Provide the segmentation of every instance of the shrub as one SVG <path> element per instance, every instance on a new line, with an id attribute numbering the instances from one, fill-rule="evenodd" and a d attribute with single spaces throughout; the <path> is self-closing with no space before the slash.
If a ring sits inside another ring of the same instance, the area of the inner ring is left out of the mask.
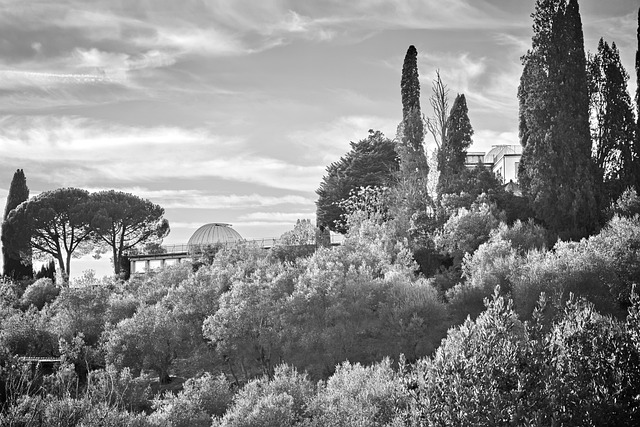
<path id="1" fill-rule="evenodd" d="M 413 425 L 472 425 L 483 426 L 506 425 L 638 425 L 640 418 L 638 399 L 640 392 L 640 348 L 637 341 L 639 302 L 637 297 L 625 323 L 598 314 L 590 302 L 570 296 L 558 310 L 553 319 L 545 319 L 546 303 L 542 297 L 531 322 L 521 322 L 512 307 L 512 303 L 496 293 L 486 309 L 475 321 L 469 319 L 451 331 L 432 359 L 423 359 L 403 374 L 406 391 L 411 395 L 411 406 L 406 416 Z"/>
<path id="2" fill-rule="evenodd" d="M 545 393 L 549 402 L 550 409 L 548 413 L 556 425 L 574 425 L 597 426 L 605 425 L 624 426 L 634 426 L 640 424 L 640 407 L 637 402 L 640 391 L 640 349 L 634 343 L 630 331 L 623 323 L 601 315 L 595 311 L 593 304 L 571 298 L 566 303 L 561 318 L 549 333 L 547 355 L 553 370 L 545 381 L 546 387 Z"/>
<path id="3" fill-rule="evenodd" d="M 110 291 L 105 286 L 93 285 L 85 287 L 77 288 L 70 287 L 63 290 L 52 306 L 53 316 L 51 324 L 53 328 L 59 336 L 69 340 L 81 333 L 84 335 L 85 342 L 90 346 L 96 346 L 104 329 L 104 320 L 108 305 Z"/>
<path id="4" fill-rule="evenodd" d="M 459 322 L 469 315 L 475 317 L 484 310 L 484 299 L 490 296 L 497 285 L 504 292 L 510 292 L 512 278 L 518 275 L 521 258 L 517 256 L 516 251 L 508 241 L 493 238 L 488 242 L 483 244 L 471 255 L 465 256 L 462 268 L 465 280 L 447 291 L 446 296 L 452 311 Z"/>
<path id="5" fill-rule="evenodd" d="M 444 225 L 441 231 L 436 234 L 434 241 L 437 247 L 443 252 L 451 255 L 454 259 L 454 265 L 460 265 L 466 253 L 472 253 L 483 243 L 488 240 L 493 229 L 499 225 L 499 221 L 494 214 L 491 207 L 486 204 L 472 207 L 471 211 L 464 208 L 459 209 L 456 214 L 452 215 Z"/>
<path id="6" fill-rule="evenodd" d="M 385 359 L 381 362 L 368 367 L 357 364 L 352 364 L 345 362 L 337 366 L 335 373 L 325 383 L 320 382 L 316 396 L 309 402 L 309 412 L 312 418 L 308 426 L 387 426 L 399 421 L 401 412 L 405 410 L 408 404 L 408 397 L 402 387 L 402 383 L 391 367 L 390 359 Z"/>
<path id="7" fill-rule="evenodd" d="M 35 307 L 31 306 L 26 312 L 16 311 L 4 318 L 0 327 L 0 348 L 6 349 L 10 354 L 24 356 L 55 356 L 58 352 L 58 339 L 52 331 L 49 324 L 50 316 L 46 309 L 39 312 Z"/>
<path id="8" fill-rule="evenodd" d="M 541 250 L 547 247 L 547 243 L 548 239 L 547 232 L 543 227 L 534 223 L 532 219 L 527 220 L 529 221 L 523 222 L 517 219 L 511 226 L 507 226 L 505 223 L 501 223 L 497 228 L 492 231 L 490 241 L 506 241 L 520 254 L 524 254 L 530 250 L 535 249 Z"/>
<path id="9" fill-rule="evenodd" d="M 610 294 L 608 282 L 613 277 L 609 263 L 597 253 L 589 250 L 587 240 L 580 242 L 558 242 L 553 251 L 545 252 L 532 251 L 525 257 L 518 275 L 513 277 L 512 284 L 512 292 L 517 310 L 523 318 L 529 318 L 532 313 L 541 292 L 545 292 L 555 305 L 560 305 L 568 298 L 570 293 L 582 296 L 595 303 L 597 308 L 606 313 L 618 313 L 617 303 Z"/>
<path id="10" fill-rule="evenodd" d="M 177 395 L 167 392 L 162 397 L 154 400 L 154 413 L 148 418 L 151 423 L 158 426 L 181 427 L 199 426 L 210 427 L 213 416 L 222 416 L 230 404 L 233 397 L 229 383 L 223 373 L 215 378 L 208 373 L 199 378 L 191 378 L 184 383 L 184 388 Z"/>
<path id="11" fill-rule="evenodd" d="M 460 326 L 451 330 L 432 360 L 423 360 L 418 363 L 407 384 L 414 398 L 411 416 L 419 425 L 493 425 L 508 424 L 518 403 L 517 392 L 522 373 L 522 362 L 531 356 L 526 350 L 527 332 L 515 313 L 510 302 L 496 294 L 485 310 L 475 321 L 468 319 Z"/>
<path id="12" fill-rule="evenodd" d="M 622 306 L 627 307 L 630 299 L 631 290 L 633 283 L 640 283 L 640 217 L 636 216 L 632 218 L 615 216 L 603 229 L 598 235 L 590 237 L 586 245 L 586 249 L 593 253 L 596 258 L 603 260 L 599 264 L 606 266 L 606 271 L 599 271 L 600 276 L 606 275 L 607 283 L 613 296 Z"/>
<path id="13" fill-rule="evenodd" d="M 86 397 L 96 404 L 104 403 L 112 407 L 135 412 L 149 411 L 151 407 L 149 400 L 150 396 L 150 391 L 149 382 L 143 377 L 133 378 L 128 367 L 118 371 L 114 365 L 109 365 L 104 369 L 96 370 L 89 372 L 86 390 Z"/>
<path id="14" fill-rule="evenodd" d="M 21 304 L 25 309 L 33 305 L 35 307 L 39 310 L 43 308 L 45 304 L 53 302 L 60 293 L 60 288 L 56 287 L 51 279 L 47 278 L 40 278 L 32 284 L 28 286 L 21 298 Z"/>
<path id="15" fill-rule="evenodd" d="M 313 385 L 308 379 L 306 374 L 300 374 L 293 368 L 283 365 L 276 367 L 274 377 L 270 380 L 266 377 L 254 380 L 246 384 L 236 395 L 232 405 L 222 418 L 214 421 L 213 426 L 222 427 L 281 427 L 292 426 L 306 418 L 307 411 L 306 406 L 313 393 Z"/>

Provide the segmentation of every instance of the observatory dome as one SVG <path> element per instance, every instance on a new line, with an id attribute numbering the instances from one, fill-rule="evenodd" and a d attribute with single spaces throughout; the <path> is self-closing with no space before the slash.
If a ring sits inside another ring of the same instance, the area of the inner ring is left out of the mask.
<path id="1" fill-rule="evenodd" d="M 222 244 L 235 243 L 243 240 L 242 236 L 232 228 L 230 224 L 218 223 L 211 223 L 202 226 L 194 232 L 188 242 L 188 247 L 190 251 L 197 248 L 207 246 L 212 246 L 218 244 Z"/>

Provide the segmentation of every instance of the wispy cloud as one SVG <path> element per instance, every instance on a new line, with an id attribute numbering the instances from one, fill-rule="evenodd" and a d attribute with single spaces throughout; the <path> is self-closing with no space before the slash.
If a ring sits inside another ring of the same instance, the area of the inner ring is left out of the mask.
<path id="1" fill-rule="evenodd" d="M 330 122 L 322 124 L 317 128 L 305 130 L 300 130 L 289 133 L 288 138 L 294 143 L 308 148 L 307 153 L 314 158 L 317 164 L 326 165 L 337 160 L 351 149 L 350 142 L 355 142 L 367 138 L 369 129 L 380 130 L 390 139 L 394 139 L 398 123 L 392 119 L 373 116 L 344 116 Z"/>
<path id="2" fill-rule="evenodd" d="M 313 190 L 322 175 L 323 168 L 319 166 L 301 166 L 284 162 L 276 158 L 260 157 L 242 151 L 243 147 L 241 139 L 218 136 L 205 129 L 186 129 L 175 127 L 131 127 L 95 121 L 77 117 L 6 117 L 0 120 L 0 142 L 9 154 L 4 161 L 31 163 L 36 162 L 53 165 L 64 165 L 64 168 L 41 169 L 49 179 L 62 185 L 89 186 L 99 182 L 134 182 L 176 178 L 197 178 L 214 177 L 275 188 L 306 191 Z"/>
<path id="3" fill-rule="evenodd" d="M 473 147 L 474 151 L 487 151 L 494 145 L 516 145 L 520 144 L 517 131 L 505 132 L 500 132 L 488 130 L 481 130 L 474 133 L 473 139 L 474 143 Z"/>
<path id="4" fill-rule="evenodd" d="M 315 223 L 315 212 L 253 212 L 251 213 L 245 214 L 238 217 L 238 221 L 243 222 L 251 221 L 295 223 L 298 219 L 310 219 Z"/>
<path id="5" fill-rule="evenodd" d="M 184 189 L 171 189 L 155 190 L 138 186 L 128 187 L 117 187 L 117 190 L 150 200 L 168 209 L 250 209 L 281 206 L 310 206 L 314 205 L 314 200 L 300 195 L 288 194 L 277 196 L 267 196 L 255 193 L 245 194 L 220 194 L 210 190 Z M 86 191 L 93 192 L 110 190 L 113 188 L 101 187 L 87 187 Z M 3 192 L 0 188 L 0 198 Z"/>

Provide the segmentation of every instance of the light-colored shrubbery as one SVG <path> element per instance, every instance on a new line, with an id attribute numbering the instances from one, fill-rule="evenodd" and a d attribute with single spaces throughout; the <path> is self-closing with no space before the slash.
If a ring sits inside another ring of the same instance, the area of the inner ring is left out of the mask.
<path id="1" fill-rule="evenodd" d="M 402 415 L 408 405 L 408 396 L 403 388 L 403 384 L 397 373 L 392 369 L 390 360 L 386 359 L 381 362 L 370 366 L 366 366 L 344 362 L 337 367 L 335 373 L 325 382 L 320 383 L 316 394 L 309 404 L 308 411 L 311 418 L 305 426 L 313 427 L 332 426 L 340 427 L 359 426 L 390 426 L 401 425 Z"/>
<path id="2" fill-rule="evenodd" d="M 284 427 L 296 425 L 307 417 L 307 404 L 313 395 L 314 389 L 312 382 L 308 379 L 306 374 L 301 374 L 294 368 L 284 365 L 279 365 L 275 370 L 273 378 L 263 377 L 249 382 L 236 394 L 232 405 L 223 417 L 212 424 L 217 427 Z"/>
<path id="3" fill-rule="evenodd" d="M 215 377 L 208 373 L 198 378 L 192 378 L 186 381 L 182 390 L 175 395 L 169 392 L 165 393 L 161 398 L 155 398 L 153 406 L 154 411 L 148 419 L 152 425 L 162 427 L 210 427 L 212 422 L 212 417 L 222 416 L 226 411 L 232 400 L 231 386 L 223 374 Z"/>
<path id="4" fill-rule="evenodd" d="M 53 302 L 57 298 L 60 293 L 60 288 L 55 285 L 51 279 L 47 278 L 42 278 L 37 280 L 32 284 L 27 287 L 20 300 L 21 305 L 25 308 L 32 306 L 36 307 L 39 310 L 43 308 L 45 304 Z"/>

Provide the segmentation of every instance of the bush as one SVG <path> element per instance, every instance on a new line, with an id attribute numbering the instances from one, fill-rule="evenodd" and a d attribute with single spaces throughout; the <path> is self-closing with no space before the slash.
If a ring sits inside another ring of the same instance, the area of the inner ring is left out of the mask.
<path id="1" fill-rule="evenodd" d="M 54 313 L 51 324 L 58 335 L 69 341 L 79 334 L 83 334 L 87 346 L 96 346 L 104 329 L 105 317 L 107 310 L 110 291 L 106 287 L 98 285 L 64 289 L 51 308 Z"/>
<path id="2" fill-rule="evenodd" d="M 594 303 L 599 310 L 605 313 L 615 313 L 619 312 L 618 304 L 612 296 L 609 289 L 609 282 L 613 277 L 610 263 L 594 251 L 589 250 L 587 240 L 580 242 L 558 242 L 552 251 L 545 252 L 532 251 L 525 257 L 518 274 L 512 277 L 512 293 L 518 313 L 525 319 L 530 317 L 541 292 L 545 292 L 554 304 L 559 305 L 568 298 L 570 293 L 582 296 Z"/>
<path id="3" fill-rule="evenodd" d="M 506 241 L 520 254 L 524 254 L 530 250 L 535 249 L 541 250 L 547 247 L 548 235 L 547 231 L 541 226 L 534 223 L 532 219 L 527 220 L 529 221 L 523 222 L 517 219 L 511 226 L 507 226 L 505 223 L 501 223 L 498 228 L 494 229 L 491 235 L 490 241 Z"/>
<path id="4" fill-rule="evenodd" d="M 635 426 L 640 424 L 640 407 L 637 402 L 640 391 L 640 349 L 634 343 L 628 326 L 596 312 L 593 305 L 582 300 L 569 299 L 563 311 L 561 320 L 555 325 L 549 334 L 547 354 L 553 370 L 545 381 L 546 387 L 545 392 L 552 410 L 548 411 L 556 425 L 615 426 Z"/>
<path id="5" fill-rule="evenodd" d="M 414 399 L 411 415 L 419 425 L 505 425 L 512 419 L 512 411 L 518 402 L 516 393 L 523 371 L 521 363 L 530 355 L 524 345 L 527 339 L 526 329 L 513 310 L 511 303 L 496 294 L 486 310 L 474 321 L 467 319 L 463 325 L 451 330 L 432 360 L 423 360 L 418 363 L 407 384 Z"/>
<path id="6" fill-rule="evenodd" d="M 146 381 L 144 377 L 133 378 L 129 369 L 125 368 L 119 371 L 113 365 L 109 365 L 104 369 L 96 370 L 89 372 L 86 390 L 86 395 L 94 404 L 104 403 L 112 407 L 133 412 L 139 412 L 151 410 L 151 406 L 149 401 L 150 395 L 149 381 Z"/>
<path id="7" fill-rule="evenodd" d="M 309 402 L 309 413 L 312 418 L 307 425 L 312 426 L 385 426 L 394 425 L 400 421 L 402 412 L 408 407 L 408 396 L 403 390 L 401 380 L 391 367 L 390 359 L 385 359 L 381 362 L 368 367 L 357 364 L 351 364 L 345 361 L 337 367 L 335 373 L 324 383 L 319 383 L 317 395 Z"/>
<path id="8" fill-rule="evenodd" d="M 35 307 L 39 310 L 43 308 L 45 304 L 53 302 L 60 293 L 60 288 L 56 287 L 51 279 L 47 278 L 40 278 L 32 284 L 28 286 L 21 298 L 21 304 L 25 309 L 31 306 Z"/>
<path id="9" fill-rule="evenodd" d="M 513 278 L 518 275 L 521 259 L 508 241 L 493 238 L 488 242 L 482 244 L 473 255 L 468 255 L 464 258 L 462 269 L 465 280 L 447 291 L 446 296 L 457 321 L 461 321 L 468 315 L 475 317 L 484 310 L 484 299 L 490 296 L 497 285 L 504 292 L 510 292 Z"/>
<path id="10" fill-rule="evenodd" d="M 153 425 L 173 427 L 185 427 L 196 426 L 209 427 L 212 422 L 212 417 L 223 416 L 233 397 L 229 383 L 223 373 L 215 378 L 208 373 L 201 377 L 189 379 L 184 384 L 184 388 L 176 395 L 168 392 L 163 396 L 154 400 L 154 413 L 148 418 Z"/>
<path id="11" fill-rule="evenodd" d="M 245 385 L 236 395 L 232 405 L 222 418 L 214 421 L 213 426 L 222 427 L 281 427 L 292 426 L 303 420 L 307 415 L 307 403 L 313 394 L 313 385 L 308 379 L 306 374 L 300 374 L 293 368 L 283 365 L 276 367 L 274 377 L 270 380 L 266 377 L 254 380 Z"/>
<path id="12" fill-rule="evenodd" d="M 521 322 L 509 301 L 496 292 L 483 313 L 474 321 L 469 319 L 451 331 L 432 359 L 424 359 L 406 371 L 403 376 L 407 393 L 411 395 L 411 405 L 407 415 L 413 425 L 466 425 L 483 426 L 506 425 L 624 425 L 632 426 L 640 423 L 640 407 L 637 402 L 640 391 L 640 349 L 637 339 L 639 303 L 637 297 L 625 323 L 598 314 L 591 303 L 571 296 L 557 310 L 553 319 L 545 319 L 546 303 L 542 297 L 531 322 Z"/>
<path id="13" fill-rule="evenodd" d="M 387 274 L 385 281 L 388 288 L 385 297 L 380 303 L 378 311 L 382 321 L 380 325 L 381 333 L 375 337 L 377 342 L 375 346 L 379 349 L 375 355 L 377 360 L 383 357 L 391 357 L 398 358 L 403 354 L 409 361 L 413 361 L 420 357 L 431 354 L 437 347 L 444 336 L 449 325 L 448 311 L 440 296 L 430 280 L 420 279 L 412 281 L 408 275 L 400 274 Z"/>
<path id="14" fill-rule="evenodd" d="M 50 316 L 46 309 L 39 312 L 33 305 L 26 312 L 16 311 L 4 318 L 0 327 L 0 348 L 5 349 L 12 355 L 29 356 L 56 356 L 58 353 L 58 339 L 52 331 L 49 324 Z"/>
<path id="15" fill-rule="evenodd" d="M 493 229 L 499 225 L 499 221 L 494 214 L 490 206 L 486 204 L 472 207 L 471 211 L 464 208 L 459 209 L 456 214 L 452 215 L 444 225 L 441 231 L 436 234 L 434 241 L 437 248 L 453 257 L 455 265 L 459 266 L 466 253 L 472 254 L 482 243 L 488 240 Z"/>
<path id="16" fill-rule="evenodd" d="M 134 414 L 111 407 L 104 403 L 94 403 L 85 398 L 58 397 L 50 396 L 43 398 L 39 396 L 24 396 L 16 405 L 9 408 L 4 414 L 0 414 L 0 425 L 6 426 L 38 426 L 81 427 L 98 426 L 121 427 L 144 427 L 149 425 L 144 414 Z"/>

